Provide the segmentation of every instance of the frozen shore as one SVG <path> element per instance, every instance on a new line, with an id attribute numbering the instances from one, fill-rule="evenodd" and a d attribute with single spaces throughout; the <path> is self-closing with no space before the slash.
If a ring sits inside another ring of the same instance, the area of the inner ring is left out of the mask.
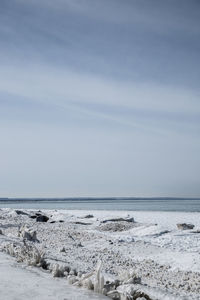
<path id="1" fill-rule="evenodd" d="M 97 295 L 89 291 L 82 289 L 81 290 L 66 284 L 66 282 L 59 278 L 53 279 L 49 274 L 45 273 L 40 270 L 35 268 L 33 269 L 24 265 L 18 264 L 16 262 L 13 258 L 5 254 L 0 253 L 0 295 L 2 300 L 11 300 L 13 299 L 18 300 L 27 299 L 34 300 L 32 299 L 49 300 L 81 300 L 79 299 L 90 300 L 92 299 L 97 300 L 106 300 L 107 298 L 101 295 Z"/>
<path id="2" fill-rule="evenodd" d="M 24 210 L 16 211 L 12 209 L 0 209 L 0 228 L 3 233 L 0 237 L 0 248 L 3 252 L 9 244 L 23 242 L 23 237 L 19 233 L 19 227 L 26 225 L 31 231 L 36 231 L 37 241 L 31 242 L 40 250 L 44 252 L 45 258 L 49 264 L 67 265 L 79 272 L 86 274 L 94 270 L 100 260 L 102 264 L 102 273 L 108 282 L 118 279 L 123 283 L 117 289 L 128 290 L 132 287 L 139 289 L 147 294 L 153 299 L 200 299 L 200 213 L 162 212 L 154 212 L 84 211 L 44 210 L 40 211 Z M 192 223 L 195 227 L 189 230 L 181 230 L 177 228 L 177 223 Z M 47 222 L 36 222 L 35 213 L 44 215 L 48 218 Z M 141 282 L 135 282 L 126 276 L 131 273 L 137 278 L 141 278 Z M 91 295 L 89 299 L 95 299 L 95 293 Z M 61 283 L 65 285 L 65 280 L 60 278 Z M 55 299 L 69 299 L 61 296 Z M 58 279 L 48 279 L 53 281 Z"/>

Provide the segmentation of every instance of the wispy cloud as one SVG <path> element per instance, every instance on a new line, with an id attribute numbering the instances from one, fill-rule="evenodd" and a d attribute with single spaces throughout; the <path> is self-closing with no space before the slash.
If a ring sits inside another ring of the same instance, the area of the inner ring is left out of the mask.
<path id="1" fill-rule="evenodd" d="M 200 113 L 199 94 L 188 89 L 183 89 L 149 83 L 127 82 L 111 80 L 85 73 L 76 73 L 72 71 L 64 71 L 57 68 L 51 68 L 47 66 L 33 66 L 27 65 L 25 69 L 19 66 L 13 67 L 9 66 L 1 68 L 0 75 L 0 91 L 10 93 L 26 99 L 26 102 L 31 101 L 46 104 L 46 106 L 52 105 L 68 109 L 75 109 L 88 114 L 93 114 L 131 125 L 135 125 L 149 128 L 149 125 L 153 127 L 157 127 L 156 123 L 143 122 L 146 119 L 153 118 L 159 122 L 163 123 L 161 119 L 165 121 L 168 119 L 183 123 L 188 121 L 190 123 L 192 119 L 196 120 L 195 127 L 199 122 L 197 121 Z"/>
<path id="2" fill-rule="evenodd" d="M 200 74 L 197 67 L 200 47 L 199 38 L 199 15 L 198 4 L 188 4 L 188 1 L 176 2 L 167 2 L 155 5 L 153 1 L 128 1 L 124 2 L 120 1 L 61 1 L 15 1 L 11 2 L 3 1 L 0 5 L 1 61 L 20 60 L 26 64 L 31 60 L 36 62 L 43 61 L 49 64 L 59 65 L 65 68 L 70 67 L 82 72 L 98 73 L 111 78 L 116 77 L 123 79 L 133 79 L 139 81 L 152 80 L 163 84 L 167 83 L 199 89 L 198 78 Z"/>

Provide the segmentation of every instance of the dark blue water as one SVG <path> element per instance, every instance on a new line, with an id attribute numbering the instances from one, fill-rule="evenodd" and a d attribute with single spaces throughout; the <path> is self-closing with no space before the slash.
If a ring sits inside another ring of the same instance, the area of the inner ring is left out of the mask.
<path id="1" fill-rule="evenodd" d="M 175 211 L 196 212 L 200 212 L 200 199 L 196 199 L 192 198 L 191 199 L 163 198 L 104 198 L 93 198 L 71 199 L 12 199 L 0 200 L 0 208 L 7 208 L 42 209 L 55 209 L 78 210 L 118 210 L 141 211 Z"/>

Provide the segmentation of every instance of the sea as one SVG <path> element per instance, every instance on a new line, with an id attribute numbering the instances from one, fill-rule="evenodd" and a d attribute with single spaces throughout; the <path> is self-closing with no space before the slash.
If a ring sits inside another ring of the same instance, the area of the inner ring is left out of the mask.
<path id="1" fill-rule="evenodd" d="M 200 212 L 200 198 L 134 198 L 126 198 L 120 197 L 122 198 L 57 198 L 27 198 L 29 199 L 21 198 L 0 198 L 0 208 L 29 209 L 52 209 L 79 210 L 107 210 L 142 211 L 171 211 L 194 212 Z"/>

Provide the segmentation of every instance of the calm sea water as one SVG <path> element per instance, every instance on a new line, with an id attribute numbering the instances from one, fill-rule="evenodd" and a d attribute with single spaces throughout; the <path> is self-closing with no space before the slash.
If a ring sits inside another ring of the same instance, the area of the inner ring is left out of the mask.
<path id="1" fill-rule="evenodd" d="M 127 198 L 120 198 L 114 199 L 109 198 L 105 199 L 106 198 L 82 199 L 71 199 L 16 199 L 0 200 L 0 208 L 13 208 L 36 209 L 55 209 L 78 210 L 118 210 L 141 211 L 175 211 L 196 212 L 200 212 L 200 199 L 186 199 L 168 198 L 164 199 L 152 198 Z"/>

